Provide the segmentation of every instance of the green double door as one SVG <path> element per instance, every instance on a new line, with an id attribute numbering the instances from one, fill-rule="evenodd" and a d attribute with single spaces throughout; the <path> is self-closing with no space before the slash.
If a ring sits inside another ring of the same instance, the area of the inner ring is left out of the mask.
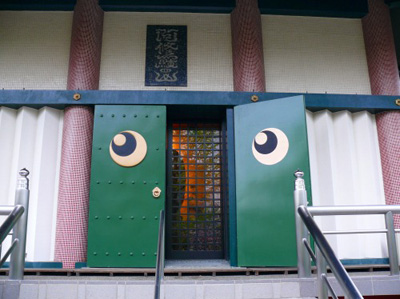
<path id="1" fill-rule="evenodd" d="M 159 219 L 159 211 L 165 207 L 166 193 L 166 106 L 119 105 L 121 106 L 96 106 L 93 144 L 88 237 L 88 267 L 155 267 Z M 235 217 L 236 226 L 231 225 L 227 234 L 231 239 L 230 256 L 234 258 L 236 251 L 238 266 L 296 266 L 296 254 L 293 197 L 293 173 L 298 167 L 306 173 L 306 181 L 309 182 L 309 165 L 304 103 L 303 97 L 290 98 L 236 106 L 234 110 L 234 123 L 235 143 L 228 155 L 235 155 L 236 199 L 232 196 L 234 190 L 228 190 L 230 210 L 236 210 L 237 216 L 231 213 L 229 217 Z M 161 191 L 160 196 L 154 196 L 155 187 Z M 129 144 L 134 149 L 124 149 L 125 144 Z M 143 139 L 147 149 L 143 151 Z M 234 165 L 228 165 L 229 170 Z"/>

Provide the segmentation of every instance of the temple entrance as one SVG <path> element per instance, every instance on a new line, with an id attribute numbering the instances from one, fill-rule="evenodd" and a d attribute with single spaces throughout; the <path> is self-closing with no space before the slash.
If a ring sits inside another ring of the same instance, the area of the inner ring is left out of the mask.
<path id="1" fill-rule="evenodd" d="M 223 157 L 223 132 L 219 123 L 201 123 L 173 122 L 168 127 L 167 174 L 168 193 L 166 203 L 167 214 L 166 243 L 166 256 L 170 259 L 224 259 L 224 209 L 222 173 Z"/>

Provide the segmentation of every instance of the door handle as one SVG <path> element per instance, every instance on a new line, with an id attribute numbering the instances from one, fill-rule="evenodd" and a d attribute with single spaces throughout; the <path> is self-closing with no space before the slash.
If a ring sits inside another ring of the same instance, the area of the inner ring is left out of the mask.
<path id="1" fill-rule="evenodd" d="M 159 198 L 161 194 L 161 189 L 159 187 L 155 187 L 152 191 L 152 194 L 154 198 Z"/>

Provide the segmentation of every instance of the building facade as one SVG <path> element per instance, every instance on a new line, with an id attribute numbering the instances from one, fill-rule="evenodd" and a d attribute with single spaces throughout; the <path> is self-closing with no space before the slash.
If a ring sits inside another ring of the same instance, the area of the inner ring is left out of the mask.
<path id="1" fill-rule="evenodd" d="M 27 249 L 27 262 L 59 261 L 67 268 L 74 268 L 76 262 L 85 262 L 94 267 L 148 267 L 154 265 L 160 209 L 166 209 L 166 254 L 169 259 L 228 259 L 233 266 L 296 266 L 294 241 L 293 173 L 298 167 L 305 171 L 311 205 L 399 204 L 400 102 L 400 87 L 396 54 L 396 31 L 391 28 L 397 21 L 397 1 L 372 0 L 368 1 L 329 1 L 317 9 L 303 1 L 290 1 L 286 4 L 263 1 L 243 0 L 193 5 L 190 1 L 167 5 L 111 4 L 107 1 L 79 0 L 54 4 L 50 1 L 37 5 L 7 3 L 0 5 L 0 88 L 0 204 L 13 204 L 17 171 L 26 166 L 31 172 L 31 181 Z M 165 84 L 149 86 L 145 73 L 159 67 L 145 65 L 150 53 L 149 30 L 153 24 L 168 30 L 185 27 L 186 39 L 178 47 L 185 47 L 186 83 L 176 86 Z M 378 260 L 383 263 L 388 254 L 383 236 L 334 236 L 330 240 L 339 257 L 350 262 Z M 377 216 L 341 217 L 320 219 L 323 229 L 334 230 L 383 227 L 385 221 Z M 142 154 L 127 162 L 112 155 L 126 157 L 141 150 Z M 116 150 L 132 139 L 134 146 L 126 152 Z M 272 162 L 266 158 L 277 149 L 284 153 Z M 270 149 L 258 147 L 275 139 L 279 140 Z"/>

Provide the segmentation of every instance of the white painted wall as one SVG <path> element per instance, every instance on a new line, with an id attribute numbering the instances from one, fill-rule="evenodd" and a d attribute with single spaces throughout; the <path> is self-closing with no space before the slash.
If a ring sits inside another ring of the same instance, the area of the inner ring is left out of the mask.
<path id="1" fill-rule="evenodd" d="M 100 90 L 178 90 L 233 91 L 233 84 L 230 16 L 225 14 L 155 13 L 115 12 L 105 12 L 100 82 Z M 321 93 L 370 94 L 370 89 L 361 23 L 360 19 L 347 19 L 262 15 L 262 23 L 267 92 L 298 92 Z M 2 41 L 0 45 L 0 88 L 11 89 L 66 89 L 73 12 L 44 12 L 0 11 L 0 34 Z M 144 86 L 145 66 L 146 25 L 186 25 L 188 29 L 188 87 L 148 87 Z"/>
<path id="2" fill-rule="evenodd" d="M 267 92 L 292 92 L 358 94 L 371 94 L 362 28 L 360 19 L 345 19 L 310 17 L 262 15 L 262 22 L 264 59 L 265 63 L 266 87 Z"/>
<path id="3" fill-rule="evenodd" d="M 45 107 L 39 110 L 25 107 L 16 110 L 0 106 L 0 205 L 14 205 L 16 182 L 20 168 L 27 168 L 30 172 L 30 198 L 28 224 L 27 249 L 27 261 L 54 261 L 54 246 L 56 222 L 59 174 L 62 135 L 63 111 Z M 3 255 L 10 243 L 8 239 L 3 249 Z"/>
<path id="4" fill-rule="evenodd" d="M 68 69 L 72 20 L 72 12 L 37 12 L 15 11 L 0 11 L 0 88 L 9 89 L 66 89 Z"/>
<path id="5" fill-rule="evenodd" d="M 100 89 L 107 90 L 187 90 L 210 91 L 233 91 L 232 58 L 230 22 L 230 16 L 226 14 L 201 14 L 179 13 L 144 13 L 122 12 L 106 12 L 104 20 L 102 57 L 101 64 Z M 188 83 L 187 87 L 145 87 L 146 25 L 187 25 Z"/>
<path id="6" fill-rule="evenodd" d="M 307 124 L 310 158 L 312 193 L 313 205 L 370 205 L 385 204 L 379 147 L 376 125 L 374 116 L 367 112 L 350 113 L 348 110 L 334 113 L 324 110 L 316 113 L 307 112 Z M 381 235 L 352 235 L 330 236 L 329 240 L 340 259 L 375 258 L 387 257 L 386 239 Z M 325 216 L 323 217 L 316 217 L 323 230 L 345 230 L 352 229 L 356 230 L 385 228 L 384 216 L 339 216 L 331 217 Z"/>

